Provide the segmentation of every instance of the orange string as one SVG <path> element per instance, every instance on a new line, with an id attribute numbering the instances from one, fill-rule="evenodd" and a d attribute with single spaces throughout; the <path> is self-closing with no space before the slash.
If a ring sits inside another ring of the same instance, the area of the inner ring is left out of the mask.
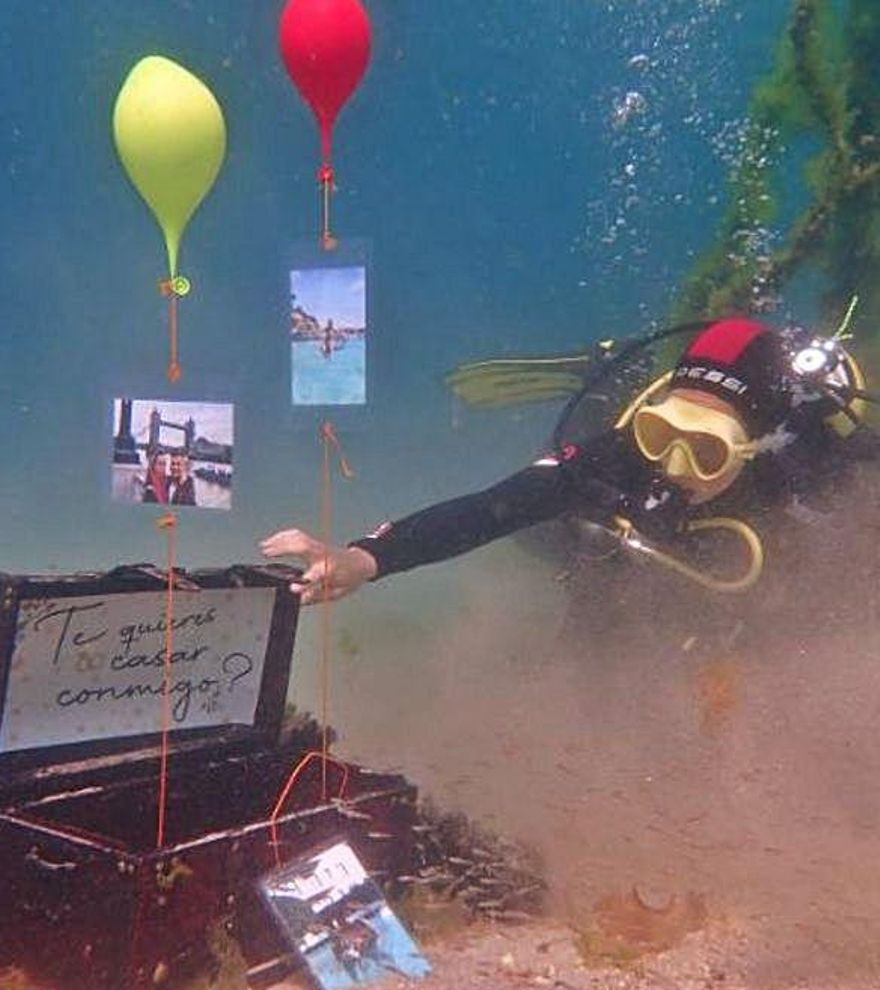
<path id="1" fill-rule="evenodd" d="M 322 539 L 325 549 L 321 602 L 320 663 L 322 742 L 322 752 L 326 755 L 322 766 L 322 800 L 326 800 L 327 793 L 326 780 L 326 756 L 329 751 L 329 713 L 332 625 L 332 602 L 327 590 L 327 584 L 330 562 L 329 558 L 333 527 L 331 448 L 336 452 L 343 478 L 351 479 L 354 473 L 345 457 L 343 449 L 333 426 L 328 420 L 321 424 L 320 434 L 323 445 L 321 514 Z"/>
<path id="2" fill-rule="evenodd" d="M 332 234 L 330 217 L 331 209 L 331 199 L 334 186 L 334 180 L 332 167 L 324 164 L 319 171 L 318 175 L 321 188 L 321 230 L 320 245 L 323 250 L 332 252 L 338 245 L 338 239 Z"/>
<path id="3" fill-rule="evenodd" d="M 179 293 L 174 280 L 170 278 L 159 281 L 159 288 L 162 295 L 168 298 L 169 308 L 169 320 L 170 354 L 166 375 L 173 384 L 179 381 L 182 375 L 182 370 L 178 360 L 178 321 L 177 302 Z"/>
<path id="4" fill-rule="evenodd" d="M 321 427 L 321 436 L 326 445 L 332 444 L 337 453 L 340 467 L 340 471 L 343 477 L 348 480 L 354 478 L 355 474 L 344 454 L 344 451 L 333 426 L 329 421 L 325 421 Z"/>
<path id="5" fill-rule="evenodd" d="M 173 383 L 179 381 L 182 373 L 178 358 L 178 328 L 177 307 L 178 295 L 172 288 L 169 298 L 169 321 L 170 343 L 170 357 L 167 372 L 168 379 Z"/>
<path id="6" fill-rule="evenodd" d="M 161 848 L 165 841 L 165 832 L 168 777 L 169 740 L 171 717 L 171 686 L 172 668 L 171 663 L 173 648 L 174 584 L 176 557 L 176 517 L 169 513 L 159 519 L 157 526 L 167 531 L 167 581 L 165 605 L 165 624 L 162 693 L 162 721 L 160 751 L 160 768 L 157 825 L 156 847 Z"/>
<path id="7" fill-rule="evenodd" d="M 328 728 L 330 683 L 330 644 L 332 632 L 332 604 L 327 592 L 327 578 L 329 571 L 330 542 L 332 531 L 332 491 L 330 463 L 330 442 L 328 438 L 333 431 L 329 423 L 325 423 L 322 428 L 323 450 L 321 512 L 322 520 L 322 538 L 324 545 L 324 568 L 322 580 L 320 646 L 321 721 L 322 725 L 322 784 L 321 795 L 322 801 L 326 801 L 327 793 L 327 765 L 330 741 Z"/>
<path id="8" fill-rule="evenodd" d="M 322 774 L 325 775 L 327 763 L 331 762 L 342 769 L 342 779 L 337 796 L 337 800 L 343 798 L 349 775 L 349 768 L 347 764 L 328 755 L 322 746 L 322 751 L 309 751 L 298 762 L 289 776 L 274 806 L 269 819 L 271 840 L 277 865 L 281 866 L 280 851 L 277 832 L 277 820 L 281 813 L 289 795 L 300 775 L 308 764 L 314 759 L 320 758 L 322 763 Z M 322 795 L 322 801 L 327 799 Z"/>
<path id="9" fill-rule="evenodd" d="M 323 445 L 321 481 L 321 527 L 323 543 L 326 549 L 324 559 L 324 576 L 321 580 L 321 618 L 319 654 L 321 695 L 321 751 L 310 751 L 298 762 L 283 788 L 270 817 L 271 842 L 275 851 L 276 864 L 280 865 L 280 854 L 277 833 L 277 820 L 282 808 L 302 770 L 315 758 L 321 758 L 321 800 L 326 803 L 328 792 L 327 777 L 328 765 L 332 763 L 343 769 L 343 779 L 337 798 L 342 798 L 348 778 L 348 766 L 330 755 L 330 734 L 329 727 L 332 612 L 332 602 L 327 593 L 327 575 L 329 567 L 329 549 L 332 536 L 332 452 L 336 452 L 342 476 L 349 480 L 354 473 L 345 457 L 341 444 L 331 423 L 325 420 L 320 429 L 320 435 Z"/>

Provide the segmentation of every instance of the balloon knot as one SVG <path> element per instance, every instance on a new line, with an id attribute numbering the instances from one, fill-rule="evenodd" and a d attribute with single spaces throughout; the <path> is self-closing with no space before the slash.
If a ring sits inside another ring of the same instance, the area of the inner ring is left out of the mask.
<path id="1" fill-rule="evenodd" d="M 319 167 L 317 175 L 318 180 L 321 185 L 334 185 L 334 171 L 332 165 L 325 163 Z"/>
<path id="2" fill-rule="evenodd" d="M 180 364 L 176 361 L 171 361 L 167 367 L 166 376 L 171 383 L 175 383 L 179 382 L 182 376 L 182 369 Z"/>
<path id="3" fill-rule="evenodd" d="M 157 520 L 156 524 L 159 529 L 172 529 L 176 527 L 177 521 L 176 517 L 171 513 L 167 513 Z"/>
<path id="4" fill-rule="evenodd" d="M 173 296 L 181 297 L 187 295 L 191 290 L 191 282 L 184 276 L 179 275 L 172 278 L 160 280 L 158 284 L 161 294 L 167 298 Z"/>

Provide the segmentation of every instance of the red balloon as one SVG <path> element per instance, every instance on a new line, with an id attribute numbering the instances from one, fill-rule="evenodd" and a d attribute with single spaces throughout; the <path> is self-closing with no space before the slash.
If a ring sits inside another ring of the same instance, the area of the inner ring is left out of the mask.
<path id="1" fill-rule="evenodd" d="M 291 79 L 317 118 L 321 135 L 322 153 L 325 165 L 330 165 L 332 130 L 338 113 L 362 78 L 370 57 L 370 21 L 359 0 L 288 0 L 280 18 L 279 31 L 280 51 Z"/>

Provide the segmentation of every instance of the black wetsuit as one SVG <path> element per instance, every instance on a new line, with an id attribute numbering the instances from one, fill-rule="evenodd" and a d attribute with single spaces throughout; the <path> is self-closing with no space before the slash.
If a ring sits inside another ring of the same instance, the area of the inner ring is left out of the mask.
<path id="1" fill-rule="evenodd" d="M 447 559 L 541 522 L 575 512 L 601 525 L 611 525 L 615 515 L 641 515 L 638 509 L 650 496 L 661 477 L 635 448 L 629 435 L 612 429 L 581 446 L 568 445 L 485 490 L 439 503 L 392 523 L 385 523 L 374 533 L 350 544 L 365 549 L 376 559 L 379 577 L 429 563 Z M 669 485 L 665 487 L 667 501 L 683 504 Z"/>
<path id="2" fill-rule="evenodd" d="M 385 523 L 373 533 L 351 543 L 366 550 L 376 559 L 379 577 L 455 556 L 528 527 L 572 512 L 601 525 L 611 525 L 616 515 L 630 519 L 643 534 L 665 541 L 674 537 L 685 518 L 697 515 L 730 514 L 752 516 L 790 499 L 815 497 L 831 484 L 840 482 L 853 461 L 877 453 L 876 435 L 863 428 L 844 441 L 822 423 L 805 424 L 779 451 L 758 456 L 728 491 L 699 508 L 688 508 L 682 492 L 638 453 L 630 431 L 609 430 L 580 445 L 568 445 L 487 489 L 430 506 L 393 523 Z"/>
<path id="3" fill-rule="evenodd" d="M 821 620 L 812 598 L 797 590 L 790 559 L 778 551 L 799 547 L 805 530 L 813 542 L 836 539 L 835 529 L 855 508 L 837 496 L 848 490 L 858 461 L 877 458 L 878 435 L 862 427 L 844 440 L 818 417 L 803 417 L 789 424 L 777 450 L 757 456 L 725 493 L 699 506 L 688 506 L 681 491 L 639 454 L 630 431 L 608 430 L 580 445 L 568 445 L 485 490 L 430 506 L 352 542 L 374 556 L 381 577 L 452 557 L 537 524 L 557 519 L 566 527 L 562 541 L 577 541 L 573 520 L 585 520 L 609 527 L 616 516 L 626 517 L 649 539 L 693 561 L 694 548 L 682 534 L 684 520 L 701 516 L 732 516 L 748 522 L 759 533 L 776 574 L 768 566 L 753 590 L 744 595 L 711 594 L 663 568 L 621 552 L 581 567 L 571 620 L 583 628 L 607 628 L 626 623 L 638 630 L 631 617 L 662 610 L 675 636 L 750 624 L 767 633 L 767 621 L 776 622 L 788 597 L 804 599 L 797 623 L 804 628 Z M 817 520 L 832 520 L 824 526 L 804 524 Z M 730 564 L 719 569 L 732 577 Z M 575 559 L 578 548 L 571 546 L 571 559 Z M 671 612 L 681 611 L 678 624 Z M 648 637 L 654 634 L 642 623 Z"/>

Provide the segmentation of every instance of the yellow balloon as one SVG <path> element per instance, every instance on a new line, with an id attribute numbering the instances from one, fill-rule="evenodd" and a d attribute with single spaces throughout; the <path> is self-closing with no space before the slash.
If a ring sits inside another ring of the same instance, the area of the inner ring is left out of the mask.
<path id="1" fill-rule="evenodd" d="M 225 155 L 226 131 L 222 110 L 210 90 L 198 78 L 176 63 L 162 56 L 147 56 L 137 63 L 127 77 L 117 97 L 113 117 L 114 137 L 118 153 L 129 177 L 154 214 L 164 234 L 167 249 L 170 279 L 176 276 L 180 239 L 190 218 L 215 181 Z"/>

